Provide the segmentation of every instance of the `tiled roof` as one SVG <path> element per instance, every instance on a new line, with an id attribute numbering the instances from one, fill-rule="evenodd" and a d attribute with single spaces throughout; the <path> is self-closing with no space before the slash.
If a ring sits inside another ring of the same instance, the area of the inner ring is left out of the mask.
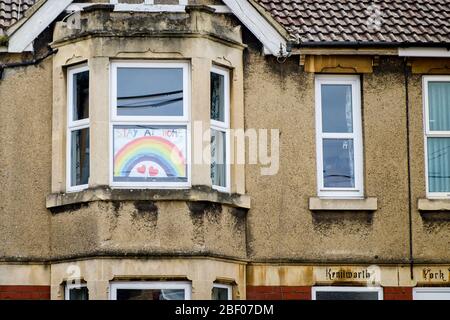
<path id="1" fill-rule="evenodd" d="M 14 23 L 23 16 L 24 12 L 30 8 L 37 0 L 0 0 L 0 29 L 4 29 L 8 27 Z"/>
<path id="2" fill-rule="evenodd" d="M 450 43 L 450 0 L 255 0 L 279 22 L 289 33 L 293 38 L 301 43 L 354 42 L 387 43 Z"/>

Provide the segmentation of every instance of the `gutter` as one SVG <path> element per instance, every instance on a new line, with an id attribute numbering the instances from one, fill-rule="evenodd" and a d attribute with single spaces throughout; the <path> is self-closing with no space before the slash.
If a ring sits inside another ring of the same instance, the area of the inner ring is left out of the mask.
<path id="1" fill-rule="evenodd" d="M 4 79 L 3 78 L 4 71 L 5 69 L 22 67 L 36 65 L 40 63 L 47 58 L 57 53 L 58 49 L 50 49 L 49 51 L 42 56 L 31 60 L 21 62 L 2 64 L 0 64 L 0 80 Z"/>
<path id="2" fill-rule="evenodd" d="M 435 43 L 413 42 L 404 43 L 398 42 L 380 42 L 358 41 L 321 41 L 319 42 L 291 42 L 296 48 L 309 47 L 339 47 L 343 48 L 350 47 L 390 47 L 388 48 L 394 47 L 399 48 L 420 47 L 441 48 L 445 48 L 450 51 L 450 43 L 446 42 L 442 43 Z"/>

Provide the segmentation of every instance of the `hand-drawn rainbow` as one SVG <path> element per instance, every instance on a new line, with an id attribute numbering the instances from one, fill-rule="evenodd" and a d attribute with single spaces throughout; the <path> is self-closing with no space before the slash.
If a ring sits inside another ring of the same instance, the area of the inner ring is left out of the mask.
<path id="1" fill-rule="evenodd" d="M 151 161 L 157 163 L 165 172 L 168 177 L 186 177 L 186 164 L 184 156 L 177 146 L 171 142 L 163 138 L 155 136 L 145 136 L 132 141 L 127 144 L 118 151 L 114 158 L 114 176 L 119 177 L 128 177 L 136 165 L 144 161 Z"/>

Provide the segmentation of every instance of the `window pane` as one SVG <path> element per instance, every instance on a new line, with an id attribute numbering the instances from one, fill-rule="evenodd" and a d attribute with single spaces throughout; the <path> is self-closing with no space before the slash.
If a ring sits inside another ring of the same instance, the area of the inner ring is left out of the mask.
<path id="1" fill-rule="evenodd" d="M 450 82 L 431 82 L 428 84 L 429 106 L 429 124 L 430 130 L 437 131 L 450 131 Z"/>
<path id="2" fill-rule="evenodd" d="M 322 85 L 321 89 L 322 105 L 322 131 L 328 133 L 349 133 L 353 132 L 352 103 L 352 89 L 351 85 Z"/>
<path id="3" fill-rule="evenodd" d="M 79 288 L 74 288 L 69 290 L 69 300 L 89 300 L 89 295 L 88 288 L 86 287 L 83 287 Z"/>
<path id="4" fill-rule="evenodd" d="M 114 173 L 113 178 L 115 182 L 187 182 L 187 163 L 186 159 L 187 151 L 187 130 L 186 126 L 163 126 L 141 125 L 131 125 L 129 126 L 114 126 Z"/>
<path id="5" fill-rule="evenodd" d="M 183 116 L 183 68 L 118 68 L 117 73 L 117 116 Z"/>
<path id="6" fill-rule="evenodd" d="M 226 177 L 227 170 L 226 165 L 226 133 L 224 132 L 211 129 L 211 173 L 212 185 L 217 186 L 226 187 L 227 184 Z"/>
<path id="7" fill-rule="evenodd" d="M 214 287 L 212 291 L 212 300 L 228 300 L 228 295 L 229 293 L 227 288 L 222 288 Z"/>
<path id="8" fill-rule="evenodd" d="M 117 300 L 185 300 L 185 293 L 184 289 L 117 289 Z"/>
<path id="9" fill-rule="evenodd" d="M 323 139 L 323 167 L 324 187 L 331 188 L 355 188 L 354 162 L 354 154 L 353 139 Z"/>
<path id="10" fill-rule="evenodd" d="M 450 158 L 449 154 L 450 150 L 450 138 L 428 138 L 428 170 L 429 192 L 450 192 Z"/>
<path id="11" fill-rule="evenodd" d="M 90 169 L 89 156 L 90 153 L 89 148 L 90 141 L 89 140 L 89 127 L 84 129 L 76 130 L 71 132 L 71 186 L 83 185 L 88 184 L 89 174 Z"/>
<path id="12" fill-rule="evenodd" d="M 73 75 L 73 121 L 75 121 L 89 118 L 89 71 L 81 72 Z"/>
<path id="13" fill-rule="evenodd" d="M 378 292 L 338 292 L 318 291 L 320 292 L 316 292 L 316 300 L 378 300 Z"/>
<path id="14" fill-rule="evenodd" d="M 225 76 L 212 72 L 211 75 L 211 119 L 218 121 L 225 122 L 225 85 L 224 87 L 225 80 Z"/>

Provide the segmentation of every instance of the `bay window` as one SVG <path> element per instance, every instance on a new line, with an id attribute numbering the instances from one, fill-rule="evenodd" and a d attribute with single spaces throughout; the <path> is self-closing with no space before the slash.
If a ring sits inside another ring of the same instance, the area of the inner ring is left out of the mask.
<path id="1" fill-rule="evenodd" d="M 358 76 L 317 75 L 315 84 L 316 96 L 316 121 L 318 195 L 324 197 L 363 197 L 363 158 L 361 114 L 360 82 Z"/>
<path id="2" fill-rule="evenodd" d="M 67 189 L 69 191 L 77 191 L 88 187 L 88 183 L 90 171 L 90 150 L 89 113 L 89 70 L 87 66 L 69 68 L 67 73 L 68 79 L 68 90 L 67 131 Z"/>
<path id="3" fill-rule="evenodd" d="M 427 174 L 426 181 L 428 197 L 450 197 L 450 101 L 450 76 L 426 76 L 424 79 L 424 93 L 425 137 L 426 170 Z"/>
<path id="4" fill-rule="evenodd" d="M 111 185 L 119 187 L 188 187 L 190 183 L 189 161 L 190 157 L 189 108 L 189 69 L 187 63 L 177 62 L 114 62 L 111 68 L 112 75 L 111 84 L 112 101 L 111 116 Z"/>
<path id="5" fill-rule="evenodd" d="M 211 72 L 210 88 L 210 102 L 211 106 L 210 110 L 211 128 L 211 173 L 212 187 L 220 191 L 229 192 L 230 188 L 230 144 L 229 140 L 230 116 L 230 94 L 229 71 L 218 67 L 214 67 Z"/>

